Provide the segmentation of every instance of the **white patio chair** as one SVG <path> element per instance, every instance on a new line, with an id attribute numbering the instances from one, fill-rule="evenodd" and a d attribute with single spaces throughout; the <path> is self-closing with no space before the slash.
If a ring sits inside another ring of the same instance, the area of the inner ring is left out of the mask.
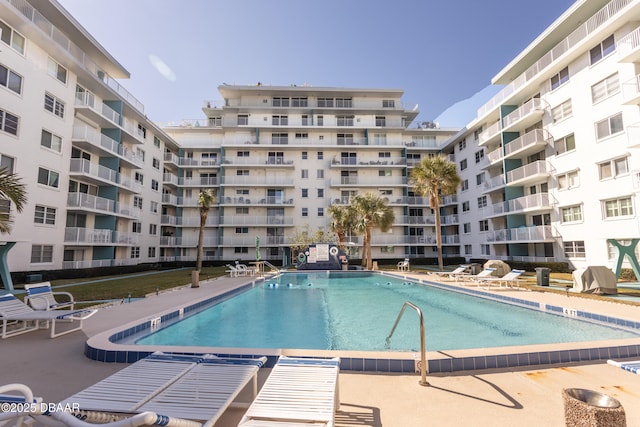
<path id="1" fill-rule="evenodd" d="M 27 294 L 24 301 L 36 310 L 54 310 L 66 308 L 70 309 L 74 309 L 75 302 L 72 294 L 68 292 L 53 292 L 50 282 L 44 282 L 42 283 L 30 284 L 23 286 Z M 66 301 L 58 301 L 56 297 L 59 295 L 64 295 Z"/>
<path id="2" fill-rule="evenodd" d="M 410 266 L 410 262 L 408 258 L 405 258 L 404 261 L 401 261 L 397 263 L 397 269 L 400 271 L 409 271 Z"/>

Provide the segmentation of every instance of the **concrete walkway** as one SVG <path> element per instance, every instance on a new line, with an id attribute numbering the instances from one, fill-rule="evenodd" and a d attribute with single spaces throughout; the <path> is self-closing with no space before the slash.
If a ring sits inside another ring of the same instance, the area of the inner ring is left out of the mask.
<path id="1" fill-rule="evenodd" d="M 570 365 L 506 371 L 466 371 L 462 373 L 429 375 L 430 388 L 418 385 L 419 375 L 372 374 L 341 372 L 340 377 L 340 411 L 336 414 L 337 426 L 406 427 L 430 425 L 437 426 L 565 426 L 562 388 L 584 388 L 605 393 L 619 400 L 627 413 L 627 426 L 640 426 L 640 377 L 603 363 L 585 365 Z M 204 282 L 198 290 L 186 287 L 131 303 L 103 309 L 86 321 L 84 331 L 49 340 L 46 331 L 38 331 L 0 341 L 0 384 L 24 383 L 46 402 L 58 402 L 124 367 L 122 364 L 107 364 L 90 360 L 83 356 L 84 343 L 90 336 L 170 308 L 182 303 L 230 289 L 243 282 L 245 278 L 223 278 Z M 590 309 L 626 317 L 627 311 L 618 305 L 588 301 Z M 215 426 L 235 426 L 243 414 L 241 409 L 230 409 Z M 548 298 L 544 294 L 533 292 L 520 292 L 535 298 Z M 264 368 L 259 375 L 261 384 L 268 375 L 269 370 Z M 638 312 L 630 309 L 629 316 L 638 316 Z"/>

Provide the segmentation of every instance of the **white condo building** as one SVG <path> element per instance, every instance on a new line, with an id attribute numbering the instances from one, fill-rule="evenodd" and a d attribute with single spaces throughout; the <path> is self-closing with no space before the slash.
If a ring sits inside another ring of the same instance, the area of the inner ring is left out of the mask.
<path id="1" fill-rule="evenodd" d="M 217 195 L 205 228 L 205 261 L 254 260 L 257 236 L 263 259 L 288 262 L 290 238 L 302 231 L 329 230 L 329 206 L 347 203 L 353 194 L 371 192 L 387 199 L 397 218 L 391 231 L 373 233 L 373 259 L 432 258 L 436 257 L 434 217 L 427 200 L 415 193 L 407 180 L 413 166 L 425 156 L 443 153 L 458 165 L 463 185 L 457 195 L 442 199 L 444 255 L 452 260 L 497 258 L 536 263 L 549 261 L 568 262 L 574 267 L 612 264 L 613 249 L 606 239 L 628 240 L 640 237 L 637 196 L 640 186 L 640 83 L 640 0 L 579 0 L 495 76 L 492 82 L 505 88 L 478 110 L 477 117 L 462 130 L 415 123 L 418 108 L 403 105 L 403 90 L 300 86 L 220 85 L 220 99 L 203 103 L 203 117 L 160 128 L 144 115 L 144 106 L 118 83 L 130 74 L 56 1 L 0 0 L 0 165 L 16 172 L 27 185 L 28 204 L 20 215 L 12 206 L 13 231 L 2 239 L 15 245 L 6 257 L 12 273 L 158 263 L 195 261 L 199 224 L 197 196 L 202 189 L 214 188 Z M 351 255 L 359 258 L 360 236 L 349 236 Z"/>

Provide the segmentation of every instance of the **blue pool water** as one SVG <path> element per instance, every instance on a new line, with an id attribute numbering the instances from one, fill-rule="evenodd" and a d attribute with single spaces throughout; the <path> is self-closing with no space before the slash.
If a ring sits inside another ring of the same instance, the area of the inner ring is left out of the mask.
<path id="1" fill-rule="evenodd" d="M 385 341 L 404 303 L 410 301 L 421 308 L 424 315 L 428 350 L 443 350 L 635 338 L 639 335 L 632 332 L 545 313 L 449 291 L 369 273 L 286 273 L 274 279 L 137 340 L 136 344 L 190 346 L 351 350 L 375 351 L 380 350 L 409 351 L 418 349 L 420 344 L 418 315 L 410 309 L 405 312 L 388 346 Z"/>

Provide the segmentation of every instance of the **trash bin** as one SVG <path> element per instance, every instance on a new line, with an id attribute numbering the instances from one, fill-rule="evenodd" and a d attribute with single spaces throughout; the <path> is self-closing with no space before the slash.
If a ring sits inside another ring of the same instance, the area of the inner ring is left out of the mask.
<path id="1" fill-rule="evenodd" d="M 618 400 L 607 395 L 597 392 L 589 390 L 577 388 L 563 389 L 563 397 L 565 413 L 565 422 L 566 426 L 579 427 L 595 427 L 599 426 L 616 427 L 626 427 L 626 417 L 624 409 Z"/>
<path id="2" fill-rule="evenodd" d="M 542 267 L 537 267 L 536 269 L 535 267 L 536 272 L 537 284 L 539 286 L 549 286 L 550 276 L 550 271 L 552 271 L 548 268 Z"/>

